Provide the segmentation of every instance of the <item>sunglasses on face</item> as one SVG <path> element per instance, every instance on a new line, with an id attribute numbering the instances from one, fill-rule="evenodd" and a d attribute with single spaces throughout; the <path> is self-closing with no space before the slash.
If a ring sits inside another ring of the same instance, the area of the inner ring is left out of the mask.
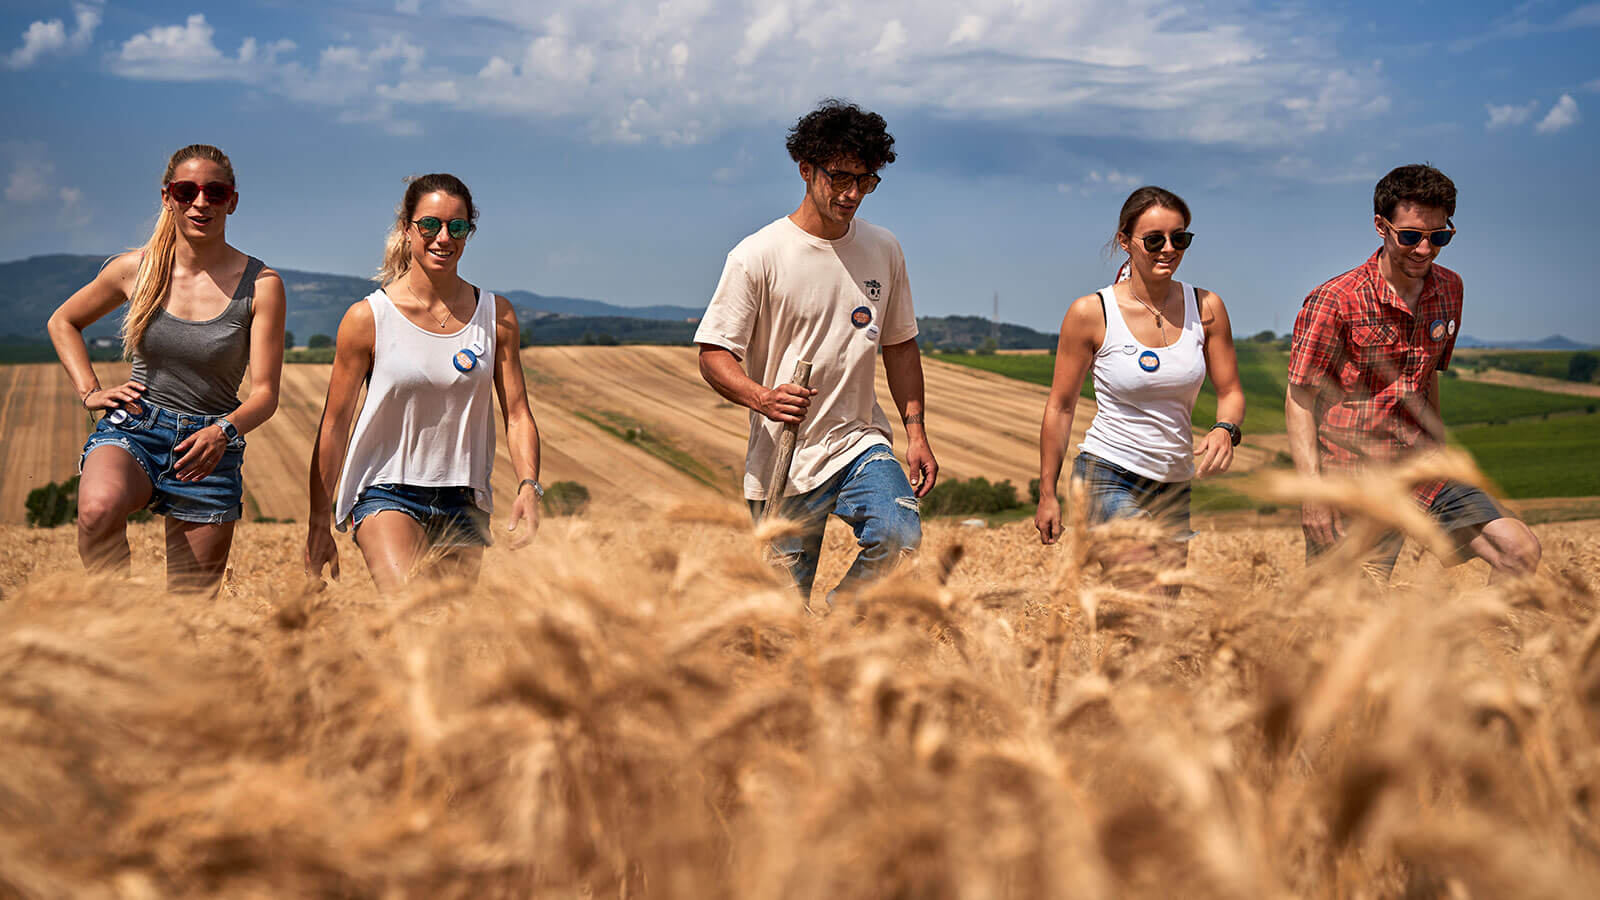
<path id="1" fill-rule="evenodd" d="M 842 171 L 833 171 L 819 166 L 815 169 L 828 178 L 832 189 L 836 192 L 846 192 L 853 186 L 858 186 L 862 194 L 872 193 L 882 180 L 880 176 L 870 173 L 861 174 Z"/>
<path id="2" fill-rule="evenodd" d="M 1186 250 L 1192 242 L 1194 234 L 1185 230 L 1179 230 L 1168 235 L 1159 233 L 1149 234 L 1135 239 L 1142 243 L 1147 252 L 1154 253 L 1161 251 L 1169 239 L 1174 249 L 1181 251 Z"/>
<path id="3" fill-rule="evenodd" d="M 176 180 L 166 185 L 167 195 L 180 204 L 192 204 L 203 192 L 209 204 L 218 205 L 225 203 L 232 198 L 235 192 L 234 186 L 223 182 L 209 182 L 202 185 L 192 181 Z"/>
<path id="4" fill-rule="evenodd" d="M 446 230 L 451 239 L 463 239 L 474 231 L 475 227 L 469 220 L 462 218 L 451 219 L 447 221 L 431 216 L 425 216 L 411 222 L 425 239 L 432 240 L 442 229 Z"/>
<path id="5" fill-rule="evenodd" d="M 1433 247 L 1443 247 L 1449 244 L 1455 234 L 1455 230 L 1452 223 L 1447 219 L 1448 228 L 1439 230 L 1427 231 L 1412 229 L 1399 229 L 1385 218 L 1385 222 L 1393 233 L 1398 244 L 1405 247 L 1410 247 L 1418 245 L 1425 235 Z"/>

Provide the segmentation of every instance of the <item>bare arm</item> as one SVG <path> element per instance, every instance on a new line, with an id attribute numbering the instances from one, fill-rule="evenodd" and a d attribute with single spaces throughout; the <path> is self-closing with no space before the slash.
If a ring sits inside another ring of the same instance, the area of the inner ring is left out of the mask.
<path id="1" fill-rule="evenodd" d="M 789 423 L 802 421 L 806 415 L 811 397 L 818 391 L 785 383 L 769 389 L 749 377 L 737 357 L 725 348 L 709 344 L 700 344 L 699 369 L 702 376 L 719 394 L 730 401 L 760 413 L 773 421 Z"/>
<path id="2" fill-rule="evenodd" d="M 900 343 L 882 346 L 881 350 L 885 372 L 891 395 L 905 426 L 908 439 L 907 461 L 910 468 L 917 497 L 925 496 L 937 481 L 938 466 L 928 442 L 924 418 L 925 388 L 919 346 L 914 338 Z"/>
<path id="3" fill-rule="evenodd" d="M 1058 500 L 1058 482 L 1069 442 L 1079 396 L 1095 355 L 1104 338 L 1105 325 L 1098 293 L 1079 297 L 1069 308 L 1063 319 L 1059 335 L 1051 388 L 1044 411 L 1040 435 L 1040 466 L 1039 503 L 1035 521 L 1043 543 L 1054 543 L 1061 534 L 1060 506 Z"/>
<path id="4" fill-rule="evenodd" d="M 1242 389 L 1229 317 L 1221 298 L 1214 293 L 1197 289 L 1205 335 L 1204 350 L 1208 375 L 1217 393 L 1217 420 L 1241 426 L 1246 408 L 1245 394 Z M 1221 429 L 1212 429 L 1203 436 L 1196 447 L 1198 460 L 1196 474 L 1200 477 L 1227 471 L 1232 462 L 1233 448 L 1231 436 Z"/>
<path id="5" fill-rule="evenodd" d="M 91 405 L 89 395 L 101 393 L 101 386 L 92 366 L 83 330 L 128 301 L 136 277 L 140 258 L 140 251 L 130 251 L 109 261 L 90 283 L 77 291 L 57 308 L 48 320 L 47 329 L 57 354 L 76 392 L 87 408 L 104 408 L 137 398 L 137 391 L 124 391 L 116 396 L 102 399 L 117 401 Z M 114 387 L 110 393 L 120 390 Z"/>
<path id="6" fill-rule="evenodd" d="M 352 418 L 362 385 L 372 365 L 375 342 L 375 323 L 370 306 L 364 301 L 353 304 L 347 311 L 338 330 L 335 353 L 323 414 L 310 460 L 308 530 L 306 557 L 307 574 L 319 577 L 323 564 L 329 564 L 332 577 L 339 578 L 338 553 L 330 532 L 332 515 L 332 497 L 337 484 L 348 445 Z"/>
<path id="7" fill-rule="evenodd" d="M 525 531 L 529 540 L 539 525 L 539 499 L 532 486 L 521 483 L 527 480 L 538 481 L 540 468 L 540 440 L 536 422 L 530 408 L 520 353 L 521 335 L 514 310 L 509 300 L 496 296 L 496 354 L 495 385 L 506 430 L 510 455 L 519 483 L 508 530 L 515 532 L 520 521 L 526 520 L 530 525 Z M 514 542 L 514 547 L 524 546 L 524 541 Z"/>
<path id="8" fill-rule="evenodd" d="M 372 366 L 375 337 L 375 324 L 371 309 L 365 302 L 357 302 L 347 311 L 338 330 L 335 352 L 324 409 L 311 457 L 309 491 L 311 506 L 308 519 L 314 527 L 329 528 L 332 513 L 331 504 L 346 452 L 356 405 L 364 381 Z"/>
<path id="9" fill-rule="evenodd" d="M 1291 383 L 1287 391 L 1285 411 L 1289 448 L 1297 473 L 1313 477 L 1321 473 L 1318 443 L 1318 422 L 1316 416 L 1317 389 Z M 1302 523 L 1310 539 L 1321 545 L 1331 544 L 1342 535 L 1342 522 L 1336 510 L 1323 504 L 1304 502 L 1302 506 Z"/>

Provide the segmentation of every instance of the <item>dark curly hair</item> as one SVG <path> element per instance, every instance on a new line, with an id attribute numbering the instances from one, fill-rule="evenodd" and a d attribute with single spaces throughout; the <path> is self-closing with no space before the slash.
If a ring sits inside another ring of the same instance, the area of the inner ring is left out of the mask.
<path id="1" fill-rule="evenodd" d="M 1453 181 L 1436 168 L 1426 164 L 1412 164 L 1393 169 L 1377 183 L 1374 193 L 1374 213 L 1391 220 L 1399 202 L 1409 202 L 1423 207 L 1442 208 L 1448 218 L 1455 214 L 1457 192 Z"/>
<path id="2" fill-rule="evenodd" d="M 789 131 L 786 145 L 793 161 L 823 164 L 841 158 L 857 158 L 869 171 L 875 171 L 895 161 L 894 138 L 887 132 L 885 119 L 845 100 L 830 98 L 798 120 Z"/>

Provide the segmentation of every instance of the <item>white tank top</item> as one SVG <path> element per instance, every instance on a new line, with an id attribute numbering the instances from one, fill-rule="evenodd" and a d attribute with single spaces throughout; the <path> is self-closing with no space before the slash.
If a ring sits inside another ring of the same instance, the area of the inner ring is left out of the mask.
<path id="1" fill-rule="evenodd" d="M 1092 370 L 1097 412 L 1078 448 L 1147 478 L 1168 483 L 1192 480 L 1194 471 L 1191 413 L 1205 377 L 1204 331 L 1193 286 L 1181 282 L 1185 322 L 1175 341 L 1167 347 L 1149 347 L 1137 341 L 1126 325 L 1111 286 L 1099 291 L 1105 309 L 1106 329 L 1104 342 L 1095 354 Z"/>
<path id="2" fill-rule="evenodd" d="M 373 313 L 375 332 L 373 362 L 364 403 L 346 453 L 334 515 L 339 530 L 345 530 L 360 491 L 371 485 L 392 483 L 428 487 L 471 487 L 477 507 L 492 513 L 490 482 L 496 439 L 492 413 L 494 407 L 495 295 L 482 291 L 470 321 L 460 330 L 450 335 L 431 334 L 408 320 L 380 288 L 364 298 Z"/>

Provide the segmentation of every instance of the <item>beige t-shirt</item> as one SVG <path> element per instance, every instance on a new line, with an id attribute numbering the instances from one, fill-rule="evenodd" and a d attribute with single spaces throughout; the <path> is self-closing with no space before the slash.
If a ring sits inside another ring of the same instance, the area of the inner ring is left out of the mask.
<path id="1" fill-rule="evenodd" d="M 875 394 L 876 355 L 880 346 L 908 341 L 918 334 L 902 249 L 890 231 L 857 218 L 844 238 L 832 241 L 810 235 L 785 216 L 744 239 L 730 252 L 719 283 L 693 340 L 724 348 L 743 360 L 748 376 L 768 388 L 791 381 L 796 360 L 809 359 L 813 364 L 811 386 L 818 391 L 798 432 L 786 497 L 816 489 L 872 444 L 892 445 L 892 430 Z M 743 491 L 749 499 L 765 499 L 765 483 L 773 465 L 781 425 L 752 410 Z"/>

